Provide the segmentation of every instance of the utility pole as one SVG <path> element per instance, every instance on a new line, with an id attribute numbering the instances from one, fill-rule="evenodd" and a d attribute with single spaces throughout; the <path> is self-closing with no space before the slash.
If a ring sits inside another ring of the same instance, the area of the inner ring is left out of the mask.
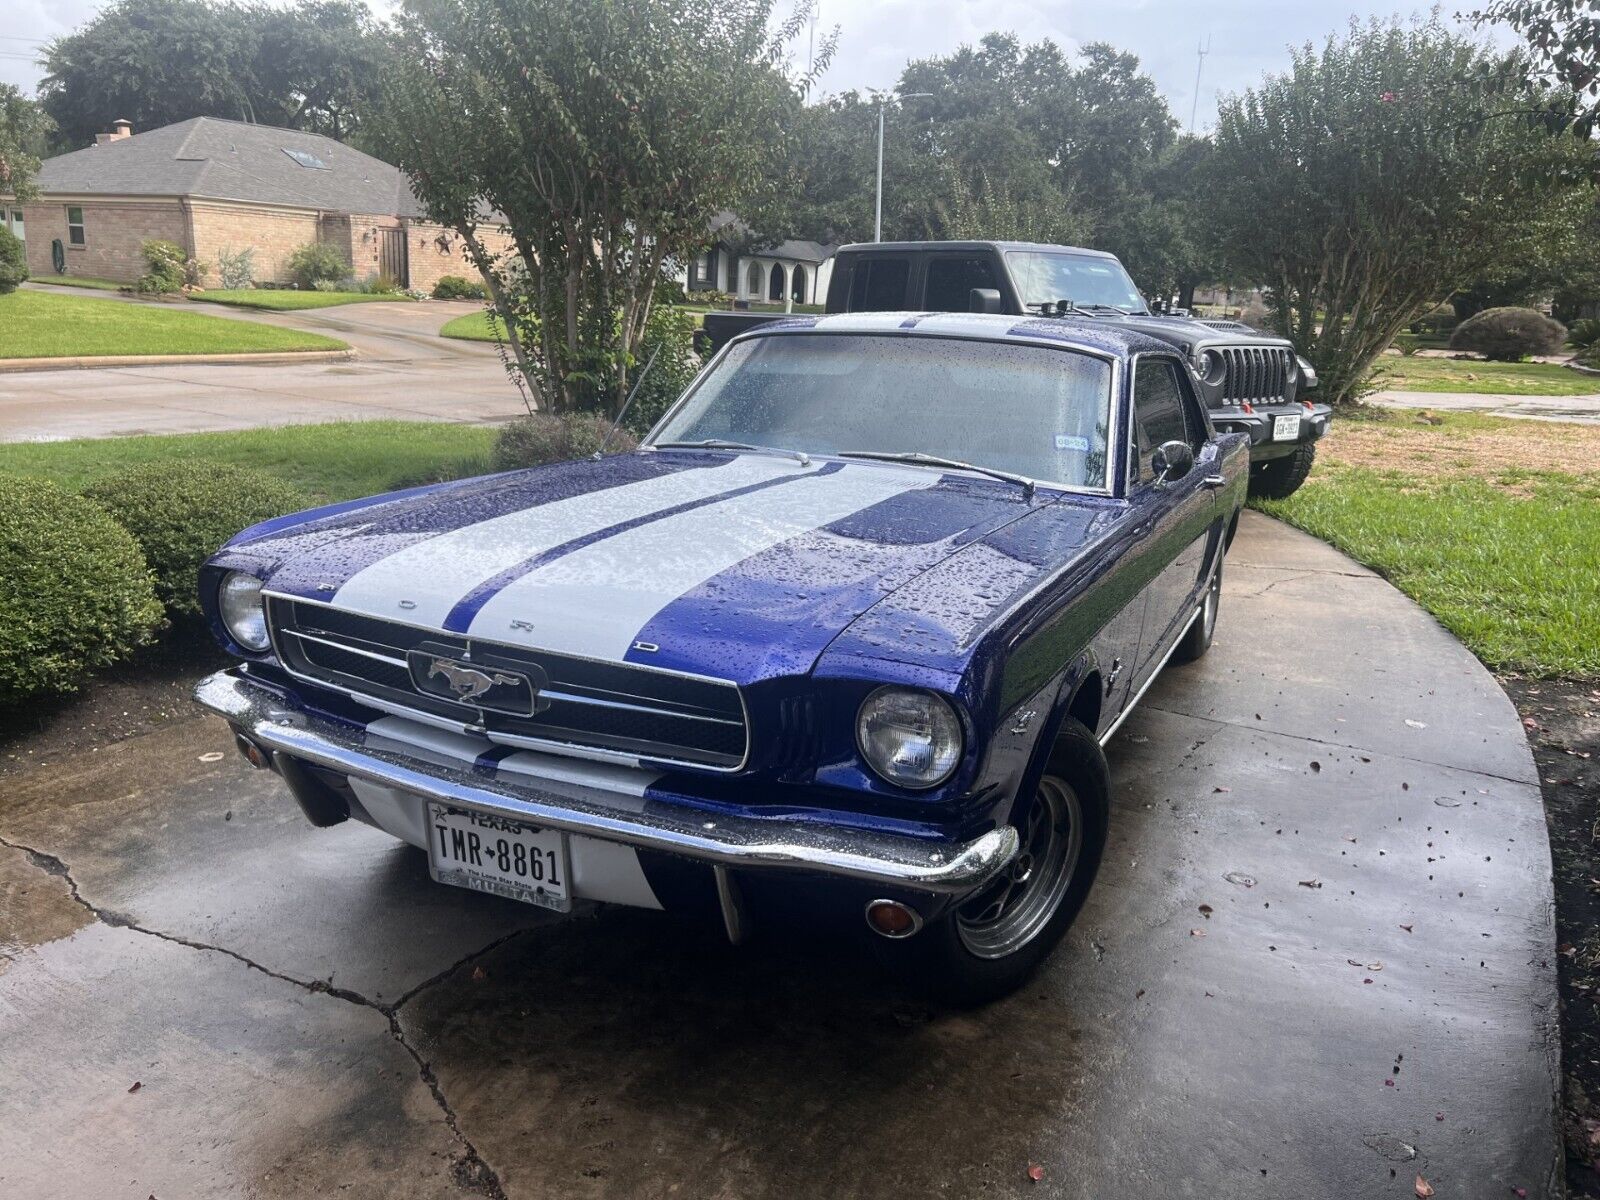
<path id="1" fill-rule="evenodd" d="M 1205 44 L 1201 47 L 1197 42 L 1197 70 L 1188 132 L 1190 136 L 1194 136 L 1199 96 L 1199 92 L 1204 58 L 1210 51 L 1211 38 L 1208 33 Z"/>

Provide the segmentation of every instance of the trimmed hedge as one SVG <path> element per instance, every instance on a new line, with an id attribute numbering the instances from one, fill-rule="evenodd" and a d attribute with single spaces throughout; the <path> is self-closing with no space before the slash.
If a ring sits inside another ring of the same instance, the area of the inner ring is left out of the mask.
<path id="1" fill-rule="evenodd" d="M 0 476 L 0 705 L 11 706 L 33 697 L 76 690 L 86 673 L 125 657 L 162 627 L 162 614 L 145 561 L 134 539 L 94 503 L 42 479 Z"/>
<path id="2" fill-rule="evenodd" d="M 465 277 L 453 275 L 444 275 L 437 281 L 432 291 L 432 298 L 440 300 L 461 299 L 483 300 L 486 296 L 486 286 L 480 281 L 469 280 Z"/>
<path id="3" fill-rule="evenodd" d="M 198 615 L 198 567 L 232 535 L 258 522 L 309 506 L 303 494 L 277 478 L 254 470 L 200 460 L 179 463 L 151 463 L 99 481 L 84 493 L 104 508 L 138 542 L 155 576 L 156 595 L 172 614 Z"/>
<path id="4" fill-rule="evenodd" d="M 4 226 L 0 226 L 0 295 L 8 294 L 29 278 L 23 243 L 19 240 Z"/>
<path id="5" fill-rule="evenodd" d="M 613 423 L 594 413 L 578 413 L 561 416 L 536 412 L 533 416 L 520 418 L 502 427 L 497 436 L 491 455 L 493 471 L 507 471 L 586 457 L 598 451 Z M 618 429 L 607 447 L 608 452 L 621 452 L 635 449 L 638 441 L 625 429 Z"/>
<path id="6" fill-rule="evenodd" d="M 1474 315 L 1456 327 L 1450 338 L 1450 348 L 1480 354 L 1492 361 L 1516 362 L 1536 354 L 1553 354 L 1559 352 L 1568 334 L 1563 324 L 1532 309 L 1513 307 L 1490 308 Z"/>
<path id="7" fill-rule="evenodd" d="M 318 281 L 338 281 L 348 277 L 351 268 L 337 248 L 327 243 L 313 242 L 298 247 L 288 258 L 287 267 L 291 279 L 301 290 L 311 290 Z"/>

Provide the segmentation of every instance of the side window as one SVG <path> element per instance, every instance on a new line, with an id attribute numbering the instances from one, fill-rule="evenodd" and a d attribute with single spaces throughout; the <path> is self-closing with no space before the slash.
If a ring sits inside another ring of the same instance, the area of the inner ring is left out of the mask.
<path id="1" fill-rule="evenodd" d="M 1157 447 L 1168 441 L 1184 441 L 1198 453 L 1206 437 L 1205 428 L 1190 398 L 1185 394 L 1174 363 L 1164 358 L 1142 358 L 1137 362 L 1134 379 L 1134 397 L 1135 428 L 1140 479 L 1152 478 L 1151 460 Z"/>
<path id="2" fill-rule="evenodd" d="M 963 312 L 969 310 L 971 290 L 975 288 L 998 288 L 994 269 L 989 259 L 983 256 L 946 257 L 932 258 L 927 268 L 923 308 L 932 311 L 947 312 Z"/>
<path id="3" fill-rule="evenodd" d="M 69 244 L 80 247 L 86 245 L 83 211 L 81 207 L 73 206 L 67 208 L 67 220 L 69 239 Z"/>
<path id="4" fill-rule="evenodd" d="M 909 261 L 904 258 L 857 259 L 852 272 L 848 311 L 895 311 L 906 308 L 906 293 L 909 274 Z"/>

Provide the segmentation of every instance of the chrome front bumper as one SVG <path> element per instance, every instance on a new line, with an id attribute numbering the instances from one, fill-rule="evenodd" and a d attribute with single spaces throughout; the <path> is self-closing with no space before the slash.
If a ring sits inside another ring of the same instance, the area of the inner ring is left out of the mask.
<path id="1" fill-rule="evenodd" d="M 545 787 L 538 779 L 425 760 L 369 743 L 365 731 L 317 716 L 228 670 L 206 677 L 196 688 L 195 699 L 264 749 L 349 776 L 449 804 L 522 820 L 534 825 L 674 855 L 729 869 L 794 870 L 937 894 L 960 895 L 980 887 L 1011 861 L 1019 849 L 1017 832 L 1006 825 L 967 842 L 937 843 L 902 835 L 715 814 L 640 796 L 553 780 Z"/>

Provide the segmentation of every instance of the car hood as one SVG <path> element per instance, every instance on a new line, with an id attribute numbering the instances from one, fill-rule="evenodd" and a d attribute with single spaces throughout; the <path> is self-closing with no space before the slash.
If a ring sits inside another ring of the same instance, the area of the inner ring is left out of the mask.
<path id="1" fill-rule="evenodd" d="M 1259 330 L 1237 321 L 1205 319 L 1179 315 L 1147 314 L 1112 314 L 1099 312 L 1085 313 L 1080 311 L 1072 316 L 1137 331 L 1189 350 L 1197 346 L 1225 346 L 1230 344 L 1292 348 L 1292 343 L 1278 335 Z"/>
<path id="2" fill-rule="evenodd" d="M 567 463 L 384 498 L 361 507 L 281 520 L 244 532 L 217 558 L 220 565 L 252 565 L 271 591 L 353 612 L 501 643 L 710 675 L 743 683 L 808 671 L 831 640 L 886 596 L 961 549 L 1044 504 L 1010 483 L 896 465 L 817 460 L 804 464 L 772 454 L 645 452 Z"/>

